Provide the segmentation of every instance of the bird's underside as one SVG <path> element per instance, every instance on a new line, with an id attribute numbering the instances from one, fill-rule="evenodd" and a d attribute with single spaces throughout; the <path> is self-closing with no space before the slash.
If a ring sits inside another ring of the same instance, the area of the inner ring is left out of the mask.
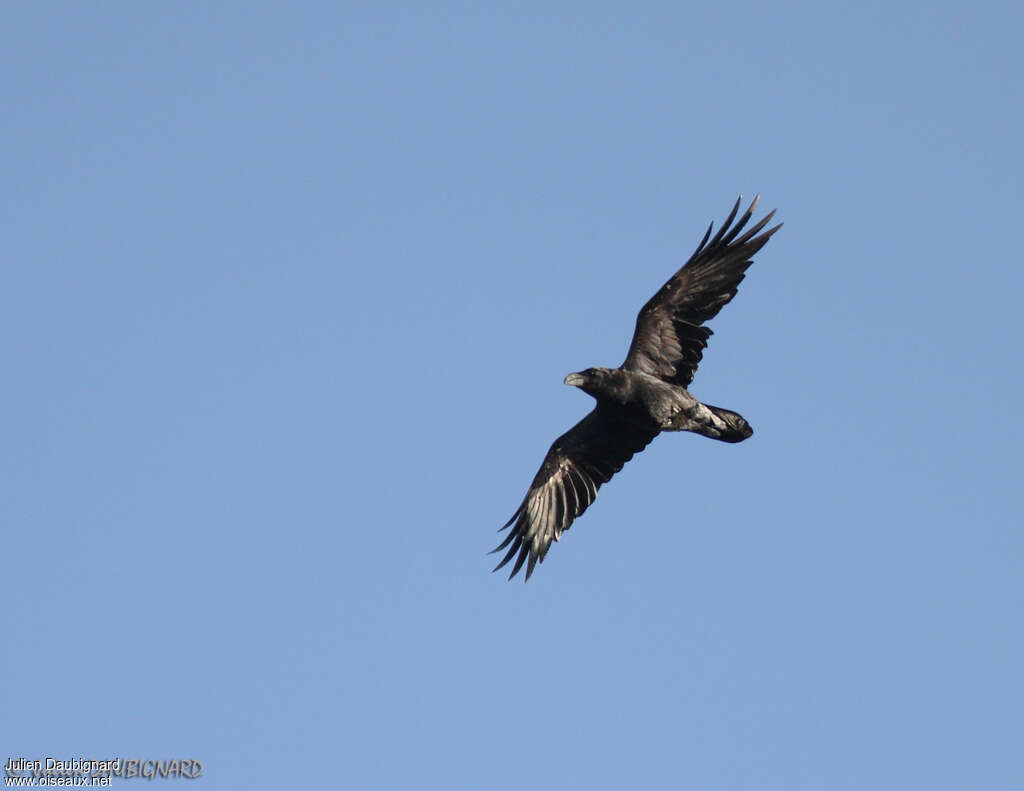
<path id="1" fill-rule="evenodd" d="M 503 529 L 513 528 L 494 552 L 509 548 L 495 571 L 515 559 L 510 579 L 526 564 L 527 581 L 537 562 L 542 562 L 550 547 L 593 502 L 600 487 L 663 431 L 689 431 L 726 442 L 740 442 L 754 433 L 745 419 L 735 412 L 701 403 L 687 391 L 712 331 L 702 324 L 715 316 L 734 295 L 753 257 L 782 224 L 761 232 L 775 213 L 771 212 L 740 236 L 758 203 L 757 196 L 734 226 L 739 200 L 713 239 L 710 227 L 691 258 L 641 309 L 627 357 L 618 369 L 592 368 L 567 376 L 564 383 L 582 388 L 598 402 L 592 411 L 553 443 L 521 504 Z"/>

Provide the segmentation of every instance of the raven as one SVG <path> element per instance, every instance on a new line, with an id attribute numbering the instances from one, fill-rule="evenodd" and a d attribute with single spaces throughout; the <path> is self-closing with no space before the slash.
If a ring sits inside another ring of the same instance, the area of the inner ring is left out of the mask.
<path id="1" fill-rule="evenodd" d="M 687 392 L 712 331 L 703 325 L 734 297 L 754 256 L 782 224 L 760 233 L 775 214 L 774 210 L 740 236 L 758 204 L 759 194 L 733 227 L 742 195 L 713 239 L 713 222 L 690 259 L 644 306 L 638 315 L 633 338 L 624 363 L 617 369 L 595 367 L 567 375 L 564 384 L 578 387 L 597 400 L 596 408 L 552 444 L 522 503 L 501 530 L 515 526 L 493 553 L 510 547 L 495 572 L 517 555 L 509 580 L 528 562 L 525 579 L 529 579 L 538 560 L 542 562 L 551 546 L 594 501 L 599 488 L 663 431 L 689 431 L 734 444 L 750 437 L 754 431 L 743 417 L 735 412 L 702 403 Z"/>

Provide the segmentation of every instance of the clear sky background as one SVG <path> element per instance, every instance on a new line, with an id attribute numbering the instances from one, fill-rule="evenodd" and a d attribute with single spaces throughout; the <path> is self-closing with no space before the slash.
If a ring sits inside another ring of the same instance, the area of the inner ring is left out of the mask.
<path id="1" fill-rule="evenodd" d="M 1024 533 L 1021 526 L 1023 109 L 1019 3 L 848 2 L 844 3 L 7 3 L 2 11 L 0 321 L 4 352 L 0 510 L 4 533 L 1 757 L 192 757 L 204 761 L 203 788 L 588 789 L 1018 789 L 1024 786 Z M 525 585 L 490 572 L 498 528 L 516 508 L 551 441 L 592 407 L 590 397 L 561 383 L 568 371 L 622 362 L 638 308 L 690 254 L 708 223 L 758 192 L 784 223 L 723 313 L 692 390 L 702 399 L 744 413 L 757 433 L 739 446 L 683 434 L 661 436 L 614 479 Z"/>

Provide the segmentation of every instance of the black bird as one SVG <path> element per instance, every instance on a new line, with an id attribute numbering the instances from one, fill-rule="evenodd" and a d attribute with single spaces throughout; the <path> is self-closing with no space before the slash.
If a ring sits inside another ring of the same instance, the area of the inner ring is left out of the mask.
<path id="1" fill-rule="evenodd" d="M 510 547 L 495 572 L 516 556 L 510 580 L 528 560 L 525 580 L 529 580 L 537 561 L 543 561 L 550 547 L 595 500 L 599 488 L 663 431 L 689 431 L 733 444 L 748 438 L 754 433 L 745 419 L 735 412 L 702 403 L 687 392 L 712 331 L 703 325 L 734 297 L 752 259 L 782 224 L 760 233 L 774 215 L 774 210 L 740 236 L 759 200 L 759 195 L 733 227 L 740 202 L 739 198 L 719 232 L 711 239 L 713 222 L 691 258 L 641 309 L 626 359 L 619 368 L 591 368 L 566 376 L 565 384 L 578 387 L 596 399 L 597 405 L 589 414 L 552 444 L 522 503 L 502 529 L 515 526 L 494 552 Z"/>

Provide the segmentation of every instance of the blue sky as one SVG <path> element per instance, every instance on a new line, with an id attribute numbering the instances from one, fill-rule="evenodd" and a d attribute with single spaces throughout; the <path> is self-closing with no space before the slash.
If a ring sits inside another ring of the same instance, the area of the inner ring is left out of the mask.
<path id="1" fill-rule="evenodd" d="M 8 4 L 3 14 L 0 329 L 5 340 L 0 507 L 5 550 L 2 757 L 194 757 L 204 762 L 203 787 L 504 788 L 1012 789 L 1024 785 L 1021 479 L 1021 191 L 1024 127 L 1020 5 L 1007 3 L 307 3 L 111 4 Z M 663 436 L 619 473 L 525 585 L 490 574 L 497 529 L 515 509 L 551 441 L 591 408 L 588 396 L 561 384 L 566 372 L 622 362 L 637 310 L 737 198 L 758 193 L 786 225 L 760 254 L 736 298 L 721 314 L 692 390 L 702 399 L 744 413 L 757 433 L 739 446 L 685 434 Z"/>

